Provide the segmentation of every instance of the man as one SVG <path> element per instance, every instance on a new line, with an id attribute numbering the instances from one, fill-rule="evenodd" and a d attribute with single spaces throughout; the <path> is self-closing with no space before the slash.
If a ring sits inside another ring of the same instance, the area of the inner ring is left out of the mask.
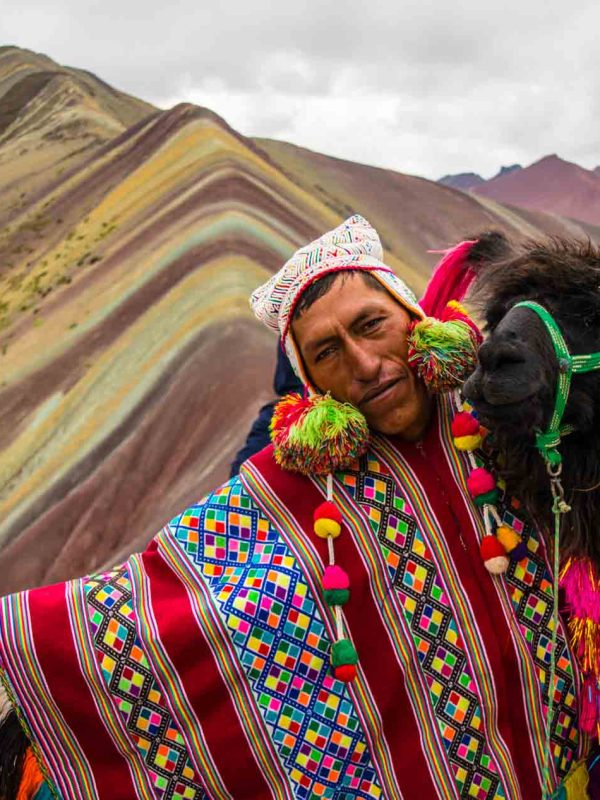
<path id="1" fill-rule="evenodd" d="M 551 758 L 544 750 L 546 663 L 534 645 L 549 623 L 535 616 L 548 576 L 541 538 L 523 519 L 522 536 L 531 545 L 523 565 L 525 581 L 488 574 L 478 554 L 485 523 L 465 488 L 465 461 L 453 448 L 449 421 L 457 409 L 451 393 L 435 398 L 412 367 L 408 341 L 413 322 L 425 316 L 411 292 L 383 262 L 378 234 L 359 216 L 299 251 L 252 299 L 256 316 L 279 333 L 308 394 L 276 413 L 276 447 L 264 450 L 244 465 L 240 475 L 173 520 L 141 555 L 102 575 L 5 598 L 0 619 L 0 656 L 7 686 L 46 773 L 44 784 L 62 798 L 336 798 L 481 798 L 540 799 L 546 772 L 554 790 L 585 751 L 577 729 L 574 665 L 561 627 L 558 633 L 560 696 L 556 698 Z M 332 420 L 348 419 L 354 435 L 347 442 L 337 430 L 327 442 L 294 427 L 313 409 Z M 498 504 L 498 513 L 515 521 L 518 512 L 507 502 Z M 370 440 L 361 441 L 361 418 L 369 426 Z M 333 474 L 315 466 L 342 464 Z M 343 463 L 342 450 L 361 454 Z"/>

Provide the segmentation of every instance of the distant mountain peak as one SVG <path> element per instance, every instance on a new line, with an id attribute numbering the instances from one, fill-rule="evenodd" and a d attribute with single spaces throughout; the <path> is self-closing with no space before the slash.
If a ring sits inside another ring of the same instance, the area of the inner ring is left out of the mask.
<path id="1" fill-rule="evenodd" d="M 595 171 L 586 169 L 577 164 L 561 158 L 556 152 L 545 156 L 526 167 L 499 173 L 496 177 L 474 188 L 475 192 L 502 203 L 533 210 L 547 212 L 597 225 L 600 221 L 600 168 Z"/>
<path id="2" fill-rule="evenodd" d="M 499 171 L 492 179 L 498 178 L 518 171 L 523 169 L 522 165 L 516 163 L 511 165 L 506 166 L 502 166 Z"/>
<path id="3" fill-rule="evenodd" d="M 471 172 L 465 172 L 467 173 L 451 174 L 445 175 L 436 182 L 438 183 L 456 189 L 463 191 L 467 191 L 485 182 L 483 178 L 479 174 Z"/>

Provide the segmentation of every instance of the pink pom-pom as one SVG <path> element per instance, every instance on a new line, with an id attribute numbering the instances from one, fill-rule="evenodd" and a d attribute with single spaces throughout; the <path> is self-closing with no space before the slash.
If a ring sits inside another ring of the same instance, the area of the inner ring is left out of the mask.
<path id="1" fill-rule="evenodd" d="M 463 411 L 457 414 L 452 421 L 451 428 L 452 436 L 457 438 L 460 437 L 474 435 L 479 432 L 479 422 L 468 412 Z"/>
<path id="2" fill-rule="evenodd" d="M 467 487 L 472 497 L 473 497 L 493 491 L 496 487 L 496 482 L 492 474 L 484 468 L 475 468 L 470 474 L 467 479 Z"/>
<path id="3" fill-rule="evenodd" d="M 314 512 L 314 520 L 323 519 L 330 519 L 342 524 L 342 514 L 336 505 L 330 501 L 325 501 L 316 508 Z"/>
<path id="4" fill-rule="evenodd" d="M 325 568 L 322 580 L 322 585 L 324 590 L 339 590 L 348 589 L 350 584 L 349 578 L 346 572 L 342 568 L 337 565 L 330 565 Z"/>

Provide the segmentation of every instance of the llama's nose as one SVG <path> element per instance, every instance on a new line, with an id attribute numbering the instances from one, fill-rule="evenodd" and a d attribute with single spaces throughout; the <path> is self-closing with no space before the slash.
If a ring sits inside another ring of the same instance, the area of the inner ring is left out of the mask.
<path id="1" fill-rule="evenodd" d="M 472 374 L 464 384 L 462 388 L 462 393 L 466 400 L 473 403 L 482 398 L 482 372 L 481 367 L 478 366 L 474 373 Z"/>
<path id="2" fill-rule="evenodd" d="M 478 360 L 478 371 L 484 370 L 487 371 L 493 370 L 496 365 L 498 360 L 497 352 L 497 348 L 493 346 L 490 341 L 486 341 L 481 344 L 477 354 Z"/>
<path id="3" fill-rule="evenodd" d="M 478 368 L 487 374 L 515 364 L 523 363 L 524 358 L 520 349 L 516 346 L 514 342 L 501 339 L 494 340 L 496 341 L 489 340 L 483 343 L 478 350 Z"/>

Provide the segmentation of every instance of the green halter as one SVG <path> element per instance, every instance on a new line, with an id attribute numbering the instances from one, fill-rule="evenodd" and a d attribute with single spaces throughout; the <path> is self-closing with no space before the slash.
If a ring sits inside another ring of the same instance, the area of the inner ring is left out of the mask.
<path id="1" fill-rule="evenodd" d="M 562 461 L 562 457 L 558 449 L 562 436 L 575 431 L 575 426 L 561 424 L 570 391 L 572 374 L 589 372 L 600 368 L 600 352 L 583 355 L 571 355 L 561 331 L 553 317 L 544 307 L 533 301 L 523 301 L 516 304 L 513 308 L 526 307 L 536 312 L 544 324 L 550 336 L 558 361 L 559 371 L 554 409 L 547 431 L 536 433 L 536 445 L 547 464 L 553 467 L 558 467 Z"/>
<path id="2" fill-rule="evenodd" d="M 542 796 L 543 800 L 561 800 L 567 796 L 564 784 L 552 791 L 550 763 L 552 758 L 550 745 L 551 733 L 554 716 L 554 691 L 556 672 L 556 649 L 559 612 L 560 536 L 561 517 L 572 509 L 565 500 L 565 496 L 560 476 L 562 469 L 562 457 L 558 449 L 562 436 L 575 431 L 575 426 L 561 424 L 568 398 L 573 374 L 589 372 L 600 368 L 600 352 L 584 355 L 571 355 L 560 329 L 552 316 L 544 307 L 533 301 L 521 301 L 513 307 L 527 307 L 539 315 L 550 336 L 558 362 L 559 371 L 554 409 L 547 431 L 536 433 L 536 446 L 545 461 L 552 494 L 552 513 L 554 518 L 553 577 L 553 627 L 551 641 L 550 671 L 545 744 L 546 760 L 543 771 L 543 785 Z"/>

